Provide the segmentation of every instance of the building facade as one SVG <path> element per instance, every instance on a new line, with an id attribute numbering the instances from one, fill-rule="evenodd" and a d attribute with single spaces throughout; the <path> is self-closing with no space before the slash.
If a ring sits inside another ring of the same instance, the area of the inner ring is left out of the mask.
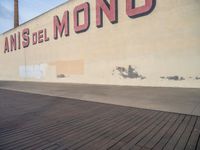
<path id="1" fill-rule="evenodd" d="M 188 87 L 200 88 L 200 0 L 71 0 L 15 28 L 0 35 L 0 80 L 32 81 L 47 82 L 77 83 L 123 85 L 140 86 Z"/>

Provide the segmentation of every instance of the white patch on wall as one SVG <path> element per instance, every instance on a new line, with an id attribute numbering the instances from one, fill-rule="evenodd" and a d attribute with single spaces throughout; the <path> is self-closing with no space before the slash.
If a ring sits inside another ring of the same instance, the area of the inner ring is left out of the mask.
<path id="1" fill-rule="evenodd" d="M 48 66 L 48 64 L 37 64 L 35 65 L 23 65 L 19 67 L 19 76 L 22 78 L 31 78 L 40 79 L 44 77 L 45 77 L 46 73 L 46 70 Z"/>

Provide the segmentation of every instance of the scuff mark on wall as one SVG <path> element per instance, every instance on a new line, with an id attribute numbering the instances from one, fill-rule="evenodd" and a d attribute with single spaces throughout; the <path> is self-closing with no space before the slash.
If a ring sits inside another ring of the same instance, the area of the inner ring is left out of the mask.
<path id="1" fill-rule="evenodd" d="M 172 80 L 177 81 L 181 81 L 186 79 L 184 77 L 175 75 L 176 76 L 168 76 L 164 77 L 166 76 L 159 77 L 162 79 Z"/>
<path id="2" fill-rule="evenodd" d="M 119 75 L 123 77 L 124 78 L 137 79 L 138 78 L 142 80 L 147 78 L 146 77 L 142 75 L 141 75 L 137 72 L 135 68 L 134 68 L 130 65 L 129 64 L 128 68 L 122 67 L 117 66 L 116 69 L 119 73 Z M 113 70 L 113 74 L 114 76 L 114 72 L 115 70 Z"/>
<path id="3" fill-rule="evenodd" d="M 198 76 L 195 77 L 196 80 L 200 80 L 200 77 Z"/>
<path id="4" fill-rule="evenodd" d="M 59 74 L 58 73 L 57 78 L 64 78 L 67 77 L 63 74 Z"/>

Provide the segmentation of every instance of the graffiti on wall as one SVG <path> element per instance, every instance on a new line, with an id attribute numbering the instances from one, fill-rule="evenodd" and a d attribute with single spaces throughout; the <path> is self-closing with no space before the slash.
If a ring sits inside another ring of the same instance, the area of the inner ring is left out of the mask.
<path id="1" fill-rule="evenodd" d="M 41 64 L 23 65 L 19 66 L 19 74 L 20 78 L 27 78 L 40 79 L 45 78 L 51 74 L 53 76 L 51 77 L 64 78 L 68 77 L 71 75 L 83 75 L 84 73 L 84 60 L 80 59 L 76 60 L 59 60 L 61 61 L 50 62 L 46 64 Z"/>
<path id="2" fill-rule="evenodd" d="M 40 79 L 45 77 L 47 66 L 48 68 L 48 64 L 37 64 L 35 65 L 23 65 L 19 67 L 19 76 L 22 78 L 31 78 Z"/>

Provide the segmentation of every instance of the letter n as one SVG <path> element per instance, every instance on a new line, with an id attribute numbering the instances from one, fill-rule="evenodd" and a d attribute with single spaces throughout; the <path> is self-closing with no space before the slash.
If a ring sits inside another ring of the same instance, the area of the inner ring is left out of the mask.
<path id="1" fill-rule="evenodd" d="M 118 14 L 117 7 L 118 3 L 117 5 L 117 0 L 110 0 L 110 5 L 107 0 L 96 0 L 96 26 L 98 27 L 102 27 L 103 25 L 103 11 L 111 23 L 117 23 L 118 21 Z"/>
<path id="2" fill-rule="evenodd" d="M 53 24 L 54 28 L 53 26 L 54 32 L 54 39 L 58 39 L 58 32 L 61 38 L 62 37 L 64 30 L 65 32 L 65 36 L 68 36 L 69 34 L 69 12 L 67 11 L 65 11 L 62 18 L 62 22 L 60 22 L 60 18 L 59 20 L 58 16 L 54 16 L 54 22 Z"/>
<path id="3" fill-rule="evenodd" d="M 16 32 L 15 34 L 10 36 L 10 43 L 11 51 L 13 51 L 13 49 L 16 50 Z"/>
<path id="4" fill-rule="evenodd" d="M 135 5 L 135 1 L 137 0 L 126 0 L 126 12 L 129 17 L 134 18 L 142 16 L 147 15 L 152 12 L 152 11 L 155 7 L 156 3 L 156 0 L 145 0 L 145 4 L 143 6 L 137 7 Z"/>
<path id="5" fill-rule="evenodd" d="M 85 3 L 84 3 L 80 5 L 75 7 L 73 14 L 74 14 L 74 29 L 76 33 L 84 32 L 85 31 L 89 28 L 90 24 L 90 18 L 89 14 L 90 16 L 89 12 L 90 8 L 89 7 L 89 3 L 87 2 Z M 84 23 L 80 25 L 79 20 L 79 13 L 80 13 L 83 12 L 84 14 Z"/>

